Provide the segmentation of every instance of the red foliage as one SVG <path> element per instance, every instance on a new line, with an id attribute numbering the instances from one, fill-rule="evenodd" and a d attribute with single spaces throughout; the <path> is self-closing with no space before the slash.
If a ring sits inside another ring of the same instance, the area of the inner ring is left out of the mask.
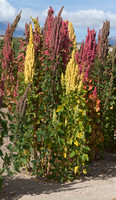
<path id="1" fill-rule="evenodd" d="M 76 61 L 79 65 L 80 73 L 80 75 L 83 71 L 84 75 L 84 81 L 87 82 L 87 81 L 90 77 L 88 76 L 91 76 L 91 71 L 94 70 L 92 67 L 94 65 L 94 61 L 96 56 L 97 51 L 97 47 L 95 37 L 96 37 L 96 33 L 94 29 L 90 31 L 88 27 L 88 35 L 86 37 L 85 44 L 84 46 L 84 41 L 83 41 L 80 49 L 80 53 L 78 50 L 75 56 L 76 60 Z"/>
<path id="2" fill-rule="evenodd" d="M 65 70 L 67 63 L 69 59 L 69 47 L 71 46 L 71 42 L 69 38 L 68 25 L 68 21 L 63 21 L 61 17 L 61 13 L 63 9 L 63 6 L 56 17 L 53 17 L 54 12 L 51 6 L 48 12 L 48 16 L 45 23 L 44 30 L 44 43 L 46 46 L 47 50 L 45 51 L 45 55 L 48 55 L 51 60 L 52 64 L 52 69 L 53 71 L 56 70 L 57 66 L 59 63 L 59 58 L 62 58 L 62 65 Z"/>
<path id="3" fill-rule="evenodd" d="M 101 30 L 99 31 L 98 40 L 97 50 L 98 54 L 99 62 L 103 64 L 104 63 L 104 59 L 108 58 L 107 57 L 108 51 L 108 44 L 109 44 L 108 40 L 110 25 L 110 23 L 107 19 L 106 22 L 103 23 L 103 26 Z"/>
<path id="4" fill-rule="evenodd" d="M 4 83 L 4 92 L 8 95 L 14 96 L 12 95 L 16 94 L 14 92 L 16 81 L 16 74 L 14 74 L 14 53 L 11 46 L 12 38 L 10 34 L 10 28 L 9 23 L 5 34 L 4 41 L 4 45 L 2 51 L 2 70 L 1 79 Z"/>
<path id="5" fill-rule="evenodd" d="M 25 38 L 28 43 L 29 40 L 29 26 L 26 22 L 25 24 Z"/>
<path id="6" fill-rule="evenodd" d="M 50 46 L 49 48 L 50 38 L 50 36 L 52 28 L 52 24 L 54 17 L 53 18 L 54 11 L 51 6 L 50 9 L 48 11 L 48 15 L 46 19 L 43 31 L 44 45 L 45 49 L 46 47 L 45 51 L 45 55 L 50 55 L 49 50 Z"/>
<path id="7" fill-rule="evenodd" d="M 12 68 L 11 63 L 14 58 L 14 54 L 11 47 L 11 38 L 9 34 L 9 23 L 5 34 L 4 41 L 5 44 L 4 44 L 2 52 L 3 57 L 2 60 L 2 67 L 3 71 L 2 76 L 2 80 L 7 80 L 7 75 L 10 75 L 10 79 L 11 83 L 13 81 L 12 72 Z"/>
<path id="8" fill-rule="evenodd" d="M 4 91 L 4 81 L 1 81 L 0 84 L 0 109 L 2 106 L 2 101 L 4 94 L 5 96 Z"/>

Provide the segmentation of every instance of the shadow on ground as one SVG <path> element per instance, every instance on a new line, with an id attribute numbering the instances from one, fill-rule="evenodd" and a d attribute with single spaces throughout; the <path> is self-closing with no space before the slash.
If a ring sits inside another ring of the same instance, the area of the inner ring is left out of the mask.
<path id="1" fill-rule="evenodd" d="M 67 191 L 80 190 L 85 187 L 93 187 L 88 185 L 78 184 L 80 183 L 91 180 L 91 179 L 100 180 L 107 180 L 110 178 L 116 177 L 116 154 L 107 154 L 104 160 L 98 160 L 91 163 L 89 168 L 88 170 L 88 174 L 89 175 L 80 177 L 79 180 L 75 180 L 72 182 L 64 184 L 48 182 L 40 179 L 36 179 L 25 173 L 25 171 L 22 172 L 22 173 L 12 177 L 4 176 L 5 177 L 4 188 L 0 195 L 0 200 L 17 200 L 23 196 L 24 195 L 30 195 L 34 196 L 34 195 L 55 193 L 62 191 Z"/>
<path id="2" fill-rule="evenodd" d="M 106 180 L 113 177 L 116 177 L 116 153 L 107 153 L 106 155 L 105 153 L 104 159 L 99 159 L 95 161 L 92 161 L 89 166 L 87 177 L 84 178 L 87 179 L 85 178 L 89 179 L 87 178 L 92 179 L 99 179 Z"/>

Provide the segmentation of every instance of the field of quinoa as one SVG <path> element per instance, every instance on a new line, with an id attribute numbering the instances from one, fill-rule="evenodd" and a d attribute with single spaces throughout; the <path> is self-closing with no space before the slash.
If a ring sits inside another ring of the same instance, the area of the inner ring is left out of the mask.
<path id="1" fill-rule="evenodd" d="M 63 6 L 55 17 L 54 10 L 50 6 L 44 27 L 41 27 L 37 18 L 30 17 L 30 23 L 25 23 L 25 33 L 23 38 L 14 38 L 13 34 L 21 17 L 22 10 L 16 17 L 13 23 L 8 25 L 4 38 L 0 41 L 0 199 L 5 200 L 20 199 L 24 200 L 29 199 L 39 199 L 43 200 L 48 199 L 60 199 L 99 200 L 116 200 L 116 98 L 116 45 L 112 47 L 112 51 L 109 51 L 109 43 L 110 21 L 106 20 L 103 25 L 97 37 L 97 32 L 93 29 L 87 29 L 87 36 L 82 42 L 79 48 L 76 38 L 73 24 L 67 20 L 65 22 L 61 17 Z"/>

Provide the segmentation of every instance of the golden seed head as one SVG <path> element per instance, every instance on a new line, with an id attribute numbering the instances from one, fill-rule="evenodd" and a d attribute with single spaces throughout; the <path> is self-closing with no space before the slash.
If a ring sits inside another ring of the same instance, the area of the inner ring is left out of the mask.
<path id="1" fill-rule="evenodd" d="M 25 82 L 26 84 L 33 81 L 33 79 L 35 68 L 35 51 L 33 41 L 33 34 L 32 25 L 30 25 L 30 35 L 29 42 L 27 46 L 26 55 L 25 59 L 24 68 Z"/>

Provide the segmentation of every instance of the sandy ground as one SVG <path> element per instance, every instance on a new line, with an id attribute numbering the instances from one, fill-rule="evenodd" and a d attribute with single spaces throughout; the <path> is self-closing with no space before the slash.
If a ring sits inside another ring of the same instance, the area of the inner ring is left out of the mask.
<path id="1" fill-rule="evenodd" d="M 88 171 L 88 175 L 86 176 L 80 177 L 80 179 L 79 180 L 75 180 L 72 182 L 67 183 L 63 184 L 57 183 L 53 183 L 46 180 L 46 181 L 36 177 L 30 175 L 24 170 L 22 170 L 20 174 L 17 174 L 12 177 L 4 176 L 5 179 L 4 184 L 4 188 L 0 195 L 0 200 L 19 200 L 17 199 L 24 200 L 112 200 L 116 199 L 116 153 L 108 153 L 110 154 L 106 154 L 104 160 L 98 160 L 91 163 Z"/>

